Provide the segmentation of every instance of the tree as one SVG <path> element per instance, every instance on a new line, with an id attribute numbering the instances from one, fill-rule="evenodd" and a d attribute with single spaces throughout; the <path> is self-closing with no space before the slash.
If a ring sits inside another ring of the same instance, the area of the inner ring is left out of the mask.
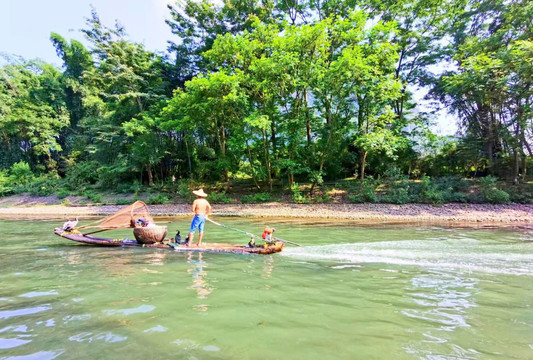
<path id="1" fill-rule="evenodd" d="M 70 124 L 61 81 L 61 73 L 54 66 L 38 61 L 30 61 L 19 65 L 8 65 L 0 69 L 0 99 L 2 104 L 0 108 L 0 128 L 1 140 L 0 144 L 2 163 L 5 168 L 20 160 L 25 160 L 35 167 L 44 162 L 46 170 L 56 170 L 57 153 L 62 150 L 58 140 L 61 130 Z"/>
<path id="2" fill-rule="evenodd" d="M 526 174 L 527 162 L 527 153 L 532 156 L 530 141 L 532 125 L 532 102 L 533 98 L 532 83 L 533 64 L 530 17 L 533 7 L 530 3 L 521 1 L 507 3 L 497 0 L 482 4 L 472 1 L 470 15 L 464 25 L 456 31 L 455 36 L 457 49 L 454 58 L 458 65 L 458 71 L 450 71 L 442 76 L 434 91 L 437 97 L 461 116 L 463 129 L 466 135 L 480 140 L 480 150 L 487 160 L 489 173 L 496 173 L 504 157 L 509 156 L 513 157 L 513 164 L 507 172 L 517 183 L 520 167 L 523 178 Z M 520 156 L 523 162 L 520 166 Z"/>
<path id="3" fill-rule="evenodd" d="M 241 89 L 238 75 L 230 75 L 223 72 L 218 72 L 195 78 L 187 83 L 184 91 L 178 90 L 173 98 L 169 101 L 167 106 L 164 110 L 164 117 L 168 121 L 162 124 L 163 129 L 171 127 L 177 131 L 184 131 L 188 133 L 188 139 L 197 143 L 205 142 L 215 146 L 217 159 L 213 166 L 217 173 L 221 173 L 225 181 L 229 183 L 229 170 L 233 162 L 238 158 L 231 154 L 233 149 L 228 149 L 228 140 L 234 133 L 243 133 L 243 120 L 247 113 L 247 96 Z"/>

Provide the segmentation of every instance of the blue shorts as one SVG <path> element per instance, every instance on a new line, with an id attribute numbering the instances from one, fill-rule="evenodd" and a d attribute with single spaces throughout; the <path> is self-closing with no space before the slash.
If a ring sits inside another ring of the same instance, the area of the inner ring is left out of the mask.
<path id="1" fill-rule="evenodd" d="M 189 233 L 195 233 L 196 229 L 198 229 L 200 233 L 201 232 L 204 232 L 205 222 L 205 216 L 203 215 L 195 215 L 195 216 L 192 221 Z"/>

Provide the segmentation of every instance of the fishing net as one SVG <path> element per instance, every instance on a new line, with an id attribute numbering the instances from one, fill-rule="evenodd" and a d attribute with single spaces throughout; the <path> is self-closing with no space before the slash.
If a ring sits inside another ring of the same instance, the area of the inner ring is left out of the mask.
<path id="1" fill-rule="evenodd" d="M 104 230 L 127 228 L 134 228 L 136 221 L 142 218 L 152 223 L 155 223 L 149 212 L 147 205 L 141 201 L 136 201 L 136 202 L 103 219 L 79 228 L 77 229 L 88 228 L 98 228 Z"/>

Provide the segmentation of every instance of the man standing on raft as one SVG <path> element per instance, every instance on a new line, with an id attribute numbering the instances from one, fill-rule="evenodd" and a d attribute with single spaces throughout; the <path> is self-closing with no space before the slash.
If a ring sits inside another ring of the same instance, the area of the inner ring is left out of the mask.
<path id="1" fill-rule="evenodd" d="M 205 220 L 211 212 L 211 206 L 205 198 L 208 195 L 202 189 L 198 189 L 200 190 L 193 191 L 197 198 L 192 205 L 192 210 L 195 214 L 195 215 L 192 221 L 188 238 L 188 246 L 191 246 L 193 242 L 193 236 L 197 228 L 199 231 L 199 237 L 198 246 L 201 246 L 203 235 L 204 234 Z"/>

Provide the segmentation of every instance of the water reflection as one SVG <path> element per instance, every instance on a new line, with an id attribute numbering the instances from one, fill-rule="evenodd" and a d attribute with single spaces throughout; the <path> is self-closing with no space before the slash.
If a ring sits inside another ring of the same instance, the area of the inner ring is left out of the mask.
<path id="1" fill-rule="evenodd" d="M 415 320 L 416 327 L 407 330 L 411 333 L 421 332 L 422 338 L 419 342 L 411 343 L 405 348 L 407 353 L 419 355 L 424 358 L 431 358 L 438 355 L 442 357 L 444 352 L 450 352 L 445 356 L 460 357 L 477 357 L 478 352 L 473 349 L 465 349 L 456 343 L 448 343 L 452 337 L 451 333 L 456 332 L 463 328 L 471 327 L 468 310 L 477 306 L 473 297 L 477 283 L 475 279 L 464 277 L 460 274 L 452 274 L 444 271 L 432 270 L 432 271 L 413 277 L 406 289 L 407 294 L 411 295 L 411 301 L 415 305 L 411 308 L 402 310 L 401 313 L 407 317 Z M 437 344 L 444 344 L 446 350 L 438 348 Z M 453 338 L 460 338 L 456 334 Z"/>
<path id="2" fill-rule="evenodd" d="M 116 254 L 112 254 L 102 253 L 101 264 L 102 268 L 106 269 L 106 273 L 102 275 L 102 278 L 111 277 L 116 277 L 120 278 L 134 276 L 136 275 L 136 270 L 135 266 L 130 262 L 133 260 L 128 257 L 116 256 Z"/>
<path id="3" fill-rule="evenodd" d="M 70 265 L 77 265 L 82 264 L 84 260 L 83 256 L 83 252 L 79 251 L 67 251 L 69 252 L 65 252 L 64 258 L 66 259 L 66 263 Z"/>
<path id="4" fill-rule="evenodd" d="M 157 265 L 162 266 L 165 264 L 165 260 L 168 253 L 169 252 L 159 251 L 155 251 L 148 255 L 148 263 L 151 265 Z"/>
<path id="5" fill-rule="evenodd" d="M 186 271 L 191 274 L 193 279 L 192 285 L 188 288 L 196 291 L 198 299 L 207 299 L 208 295 L 214 290 L 208 283 L 206 278 L 207 276 L 207 271 L 205 270 L 208 266 L 207 262 L 203 261 L 203 254 L 199 252 L 197 253 L 190 252 L 187 257 L 187 263 L 190 264 L 190 268 Z M 194 307 L 195 310 L 203 312 L 208 310 L 208 304 L 201 304 Z"/>
<path id="6" fill-rule="evenodd" d="M 262 272 L 261 278 L 266 279 L 270 279 L 272 276 L 273 271 L 275 267 L 274 266 L 274 261 L 275 263 L 274 257 L 270 256 L 265 256 L 263 261 Z"/>

